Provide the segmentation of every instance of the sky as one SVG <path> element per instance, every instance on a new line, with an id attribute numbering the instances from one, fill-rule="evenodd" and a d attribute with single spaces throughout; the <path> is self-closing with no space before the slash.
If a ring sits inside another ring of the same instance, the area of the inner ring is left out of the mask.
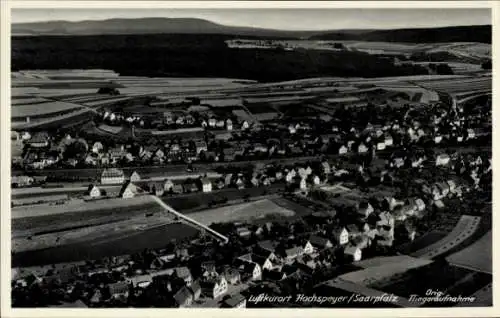
<path id="1" fill-rule="evenodd" d="M 57 20 L 77 21 L 88 20 L 101 20 L 113 18 L 133 18 L 154 17 L 177 18 L 199 18 L 226 25 L 255 27 L 285 30 L 320 30 L 343 29 L 379 29 L 402 28 L 434 27 L 468 25 L 477 25 L 492 24 L 490 9 L 473 8 L 460 9 L 456 8 L 430 9 L 338 9 L 333 8 L 321 9 L 232 9 L 136 9 L 84 9 L 47 9 L 24 9 L 16 8 L 12 10 L 11 19 L 12 23 L 35 22 Z"/>

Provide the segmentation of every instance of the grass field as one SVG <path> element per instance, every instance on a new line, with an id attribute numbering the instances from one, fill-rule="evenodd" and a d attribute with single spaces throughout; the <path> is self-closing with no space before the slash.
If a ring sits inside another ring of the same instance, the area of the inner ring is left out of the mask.
<path id="1" fill-rule="evenodd" d="M 163 201 L 181 213 L 190 213 L 209 208 L 210 203 L 215 200 L 227 199 L 230 202 L 236 200 L 242 200 L 247 196 L 252 197 L 256 197 L 268 194 L 272 194 L 276 193 L 284 188 L 284 184 L 274 184 L 268 187 L 260 187 L 248 188 L 239 190 L 235 188 L 225 188 L 212 193 L 198 193 L 193 195 L 172 197 L 162 197 Z"/>
<path id="2" fill-rule="evenodd" d="M 35 104 L 23 105 L 18 105 L 12 108 L 11 115 L 13 117 L 23 117 L 28 116 L 33 117 L 55 113 L 70 111 L 75 110 L 83 107 L 77 104 L 55 101 L 50 101 L 48 102 Z"/>
<path id="3" fill-rule="evenodd" d="M 118 134 L 122 131 L 123 127 L 119 126 L 111 126 L 104 124 L 100 124 L 97 128 L 97 129 L 102 130 L 108 133 L 114 134 Z"/>
<path id="4" fill-rule="evenodd" d="M 492 273 L 492 232 L 490 231 L 476 242 L 464 249 L 447 257 L 447 261 L 457 266 L 463 267 L 488 273 Z"/>
<path id="5" fill-rule="evenodd" d="M 169 241 L 174 239 L 179 240 L 195 236 L 199 232 L 195 228 L 180 223 L 176 223 L 157 227 L 146 230 L 138 230 L 123 234 L 113 235 L 110 234 L 105 237 L 90 241 L 75 243 L 51 248 L 15 253 L 12 256 L 12 267 L 22 267 L 86 260 L 98 259 L 105 257 L 122 255 L 139 252 L 146 248 L 152 249 L 165 247 Z"/>
<path id="6" fill-rule="evenodd" d="M 192 213 L 188 216 L 204 224 L 209 225 L 213 223 L 224 222 L 249 221 L 262 218 L 263 218 L 269 215 L 275 215 L 283 217 L 290 217 L 295 215 L 295 213 L 276 204 L 271 200 L 266 199 L 258 201 L 228 206 L 219 208 Z"/>
<path id="7" fill-rule="evenodd" d="M 411 256 L 422 258 L 426 258 L 430 259 L 438 256 L 447 252 L 457 246 L 464 241 L 474 234 L 479 225 L 481 218 L 479 217 L 474 217 L 467 215 L 463 215 L 453 229 L 447 236 L 433 244 L 427 246 L 411 254 Z"/>
<path id="8" fill-rule="evenodd" d="M 94 213 L 98 213 L 107 209 L 113 209 L 117 210 L 137 206 L 143 206 L 149 204 L 157 204 L 148 196 L 138 196 L 133 198 L 127 199 L 116 198 L 99 200 L 87 202 L 80 200 L 75 200 L 68 204 L 56 206 L 49 206 L 34 210 L 30 207 L 19 207 L 12 209 L 11 216 L 12 220 L 20 220 L 28 218 L 37 218 L 42 216 L 57 215 L 64 215 L 64 218 L 70 218 L 70 215 L 74 216 L 75 214 L 79 213 L 88 215 Z"/>

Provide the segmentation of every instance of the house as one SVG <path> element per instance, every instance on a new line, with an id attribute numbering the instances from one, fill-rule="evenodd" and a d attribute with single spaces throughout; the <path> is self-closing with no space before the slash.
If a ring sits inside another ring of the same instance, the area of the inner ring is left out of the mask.
<path id="1" fill-rule="evenodd" d="M 159 197 L 163 196 L 165 192 L 163 185 L 161 182 L 155 182 L 150 185 L 150 193 Z"/>
<path id="2" fill-rule="evenodd" d="M 331 168 L 330 164 L 326 161 L 323 161 L 321 164 L 321 172 L 326 175 L 330 174 L 331 172 Z"/>
<path id="3" fill-rule="evenodd" d="M 239 293 L 234 295 L 224 301 L 221 306 L 223 308 L 246 308 L 246 298 L 240 294 Z"/>
<path id="4" fill-rule="evenodd" d="M 344 249 L 344 255 L 350 260 L 356 262 L 361 260 L 362 254 L 361 249 L 355 246 L 349 246 Z"/>
<path id="5" fill-rule="evenodd" d="M 304 245 L 304 254 L 312 254 L 314 251 L 314 247 L 308 239 Z"/>
<path id="6" fill-rule="evenodd" d="M 450 189 L 448 183 L 444 182 L 439 182 L 438 181 L 437 186 L 440 191 L 442 195 L 442 197 L 446 197 L 450 192 Z"/>
<path id="7" fill-rule="evenodd" d="M 436 161 L 435 165 L 438 166 L 447 166 L 450 161 L 450 156 L 447 154 L 441 154 L 436 157 Z"/>
<path id="8" fill-rule="evenodd" d="M 227 292 L 228 286 L 227 282 L 224 277 L 225 276 L 219 276 L 219 277 L 211 280 L 203 281 L 200 283 L 201 289 L 203 294 L 210 298 L 215 299 L 223 295 Z"/>
<path id="9" fill-rule="evenodd" d="M 174 295 L 173 297 L 177 306 L 181 308 L 185 307 L 189 307 L 192 304 L 193 300 L 193 295 L 189 289 L 188 287 L 184 286 L 178 290 Z"/>
<path id="10" fill-rule="evenodd" d="M 368 148 L 364 143 L 360 143 L 362 144 L 359 144 L 358 149 L 358 153 L 364 153 L 368 152 Z"/>
<path id="11" fill-rule="evenodd" d="M 196 141 L 195 144 L 196 152 L 198 155 L 202 152 L 206 152 L 208 151 L 208 147 L 206 142 L 204 141 Z"/>
<path id="12" fill-rule="evenodd" d="M 372 205 L 367 201 L 363 201 L 358 204 L 358 208 L 357 210 L 359 215 L 363 217 L 364 218 L 368 217 L 370 214 L 374 212 L 374 209 Z"/>
<path id="13" fill-rule="evenodd" d="M 313 235 L 309 237 L 308 243 L 316 250 L 322 250 L 324 249 L 333 247 L 333 245 L 331 241 L 329 239 L 322 237 L 314 235 Z"/>
<path id="14" fill-rule="evenodd" d="M 259 254 L 268 254 L 273 253 L 277 250 L 276 249 L 277 244 L 273 241 L 269 240 L 265 240 L 257 243 L 257 245 L 256 250 L 257 250 Z M 270 227 L 266 225 L 266 226 L 269 232 L 270 231 Z M 270 224 L 272 223 L 267 223 Z"/>
<path id="15" fill-rule="evenodd" d="M 126 297 L 128 297 L 129 289 L 128 283 L 124 281 L 121 281 L 108 285 L 110 293 L 113 298 Z"/>
<path id="16" fill-rule="evenodd" d="M 225 123 L 226 123 L 226 129 L 229 131 L 233 130 L 233 124 L 231 119 L 227 119 Z"/>
<path id="17" fill-rule="evenodd" d="M 49 145 L 49 134 L 46 132 L 38 132 L 40 133 L 35 133 L 32 137 L 32 138 L 24 142 L 27 144 L 31 147 L 36 148 L 41 148 L 48 147 Z"/>
<path id="18" fill-rule="evenodd" d="M 196 280 L 192 282 L 190 287 L 189 288 L 193 297 L 193 301 L 198 300 L 201 295 L 201 289 L 200 282 L 197 280 Z"/>
<path id="19" fill-rule="evenodd" d="M 246 227 L 238 227 L 236 230 L 236 231 L 238 235 L 238 236 L 243 237 L 249 237 L 251 235 L 251 231 Z"/>
<path id="20" fill-rule="evenodd" d="M 274 254 L 271 253 L 273 256 L 270 255 L 266 256 L 262 256 L 255 254 L 251 254 L 251 260 L 259 265 L 261 268 L 263 270 L 268 269 L 266 270 L 271 270 L 274 266 L 271 260 L 272 260 L 274 255 Z"/>
<path id="21" fill-rule="evenodd" d="M 118 196 L 125 199 L 132 198 L 138 193 L 138 189 L 137 186 L 136 186 L 130 182 L 126 182 L 122 187 L 120 191 Z"/>
<path id="22" fill-rule="evenodd" d="M 262 271 L 261 266 L 257 264 L 258 263 L 241 261 L 239 266 L 238 267 L 241 277 L 242 280 L 246 280 L 257 281 L 262 279 Z"/>
<path id="23" fill-rule="evenodd" d="M 88 186 L 88 195 L 92 198 L 99 198 L 101 195 L 101 191 L 96 185 L 92 184 Z"/>
<path id="24" fill-rule="evenodd" d="M 298 181 L 298 186 L 300 190 L 307 190 L 307 183 L 305 178 L 301 178 L 299 177 L 295 179 L 299 180 Z"/>
<path id="25" fill-rule="evenodd" d="M 476 138 L 476 135 L 474 130 L 469 128 L 468 130 L 467 128 L 467 139 L 472 139 Z"/>
<path id="26" fill-rule="evenodd" d="M 317 175 L 310 175 L 312 182 L 313 185 L 319 185 L 321 182 L 320 177 Z"/>
<path id="27" fill-rule="evenodd" d="M 173 190 L 174 184 L 170 179 L 166 179 L 168 180 L 165 180 L 163 184 L 163 188 L 165 192 L 171 192 Z"/>
<path id="28" fill-rule="evenodd" d="M 298 257 L 304 254 L 304 251 L 302 247 L 300 246 L 294 246 L 296 247 L 285 249 L 284 252 L 284 258 L 289 262 L 294 260 Z"/>
<path id="29" fill-rule="evenodd" d="M 205 177 L 200 180 L 201 188 L 202 192 L 207 193 L 212 191 L 212 183 L 210 179 L 206 177 Z"/>
<path id="30" fill-rule="evenodd" d="M 398 158 L 394 158 L 392 164 L 390 165 L 396 168 L 399 168 L 404 166 L 405 162 L 404 158 L 400 157 L 396 157 Z"/>
<path id="31" fill-rule="evenodd" d="M 386 134 L 385 137 L 384 142 L 386 146 L 393 146 L 393 138 L 390 134 Z"/>
<path id="32" fill-rule="evenodd" d="M 421 211 L 425 210 L 426 205 L 425 204 L 423 200 L 419 198 L 417 198 L 416 200 L 415 198 L 415 202 L 417 209 L 417 211 Z"/>
<path id="33" fill-rule="evenodd" d="M 376 149 L 379 150 L 383 150 L 387 147 L 386 146 L 385 142 L 379 142 L 378 144 L 377 142 Z"/>
<path id="34" fill-rule="evenodd" d="M 123 184 L 125 181 L 125 177 L 123 171 L 119 169 L 114 168 L 110 168 L 108 169 L 104 169 L 104 170 L 101 175 L 101 184 Z"/>
<path id="35" fill-rule="evenodd" d="M 104 147 L 103 146 L 101 142 L 98 141 L 94 143 L 92 147 L 92 152 L 98 154 L 102 152 L 103 152 Z"/>
<path id="36" fill-rule="evenodd" d="M 371 244 L 371 238 L 367 235 L 361 235 L 354 237 L 352 240 L 352 245 L 362 250 L 370 246 Z"/>
<path id="37" fill-rule="evenodd" d="M 234 181 L 234 186 L 235 184 L 236 188 L 240 190 L 245 188 L 245 184 L 244 180 L 241 176 L 237 176 Z"/>
<path id="38" fill-rule="evenodd" d="M 343 245 L 348 243 L 349 239 L 349 234 L 345 227 L 335 227 L 332 231 L 333 238 L 337 244 L 338 243 L 339 245 Z"/>
<path id="39" fill-rule="evenodd" d="M 141 178 L 139 174 L 138 175 L 137 171 L 135 171 L 131 174 L 130 179 L 130 181 L 133 182 L 137 182 L 141 180 Z"/>
<path id="40" fill-rule="evenodd" d="M 224 272 L 224 276 L 227 282 L 232 285 L 236 285 L 240 283 L 241 281 L 241 276 L 239 271 L 233 268 L 226 268 Z"/>
<path id="41" fill-rule="evenodd" d="M 442 191 L 441 187 L 436 184 L 434 184 L 432 188 L 432 194 L 434 201 L 442 199 L 444 197 Z"/>
<path id="42" fill-rule="evenodd" d="M 175 276 L 183 280 L 187 286 L 190 286 L 192 282 L 192 276 L 190 271 L 188 267 L 182 266 L 184 267 L 179 267 L 175 268 L 174 273 Z"/>
<path id="43" fill-rule="evenodd" d="M 348 224 L 346 227 L 346 229 L 349 234 L 349 238 L 354 238 L 361 235 L 362 234 L 360 228 L 359 230 L 359 226 L 355 224 Z"/>
<path id="44" fill-rule="evenodd" d="M 291 183 L 296 176 L 297 174 L 295 170 L 293 169 L 289 170 L 285 176 L 285 180 L 287 183 Z"/>
<path id="45" fill-rule="evenodd" d="M 280 281 L 286 278 L 288 276 L 284 272 L 276 270 L 265 270 L 267 271 L 263 271 L 263 279 L 267 281 Z"/>
<path id="46" fill-rule="evenodd" d="M 453 194 L 455 194 L 457 188 L 456 184 L 454 180 L 450 180 L 446 181 L 446 182 L 449 188 L 449 192 Z"/>
<path id="47" fill-rule="evenodd" d="M 186 180 L 182 186 L 182 192 L 187 193 L 191 193 L 198 192 L 199 190 L 199 188 L 195 181 L 190 180 Z"/>
<path id="48" fill-rule="evenodd" d="M 98 289 L 96 289 L 91 292 L 92 297 L 90 297 L 89 301 L 91 305 L 95 305 L 100 303 L 103 297 L 101 291 Z"/>
<path id="49" fill-rule="evenodd" d="M 348 148 L 344 145 L 343 145 L 339 148 L 338 153 L 340 155 L 342 155 L 347 153 L 348 152 Z"/>

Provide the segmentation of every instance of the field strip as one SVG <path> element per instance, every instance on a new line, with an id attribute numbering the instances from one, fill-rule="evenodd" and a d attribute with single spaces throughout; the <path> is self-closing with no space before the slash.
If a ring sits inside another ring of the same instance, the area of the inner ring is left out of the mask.
<path id="1" fill-rule="evenodd" d="M 424 259 L 420 259 L 401 257 L 396 256 L 386 260 L 382 257 L 371 260 L 367 260 L 365 264 L 375 263 L 379 263 L 380 265 L 365 268 L 361 270 L 352 272 L 339 276 L 341 279 L 355 283 L 366 285 L 374 283 L 383 279 L 391 277 L 397 274 L 403 273 L 409 270 L 427 265 L 433 262 L 432 260 Z"/>
<path id="2" fill-rule="evenodd" d="M 493 273 L 492 268 L 492 232 L 490 231 L 482 237 L 476 242 L 460 251 L 449 256 L 446 259 L 448 262 L 456 266 L 462 267 L 491 274 Z"/>
<path id="3" fill-rule="evenodd" d="M 34 210 L 32 207 L 17 207 L 12 209 L 11 219 L 30 217 L 34 217 L 58 214 L 78 212 L 85 212 L 95 210 L 110 208 L 126 208 L 131 206 L 135 206 L 153 202 L 149 196 L 138 196 L 133 198 L 127 199 L 115 198 L 92 201 L 87 202 L 82 200 L 79 200 L 74 203 L 70 203 L 56 206 L 46 206 L 42 208 Z"/>
<path id="4" fill-rule="evenodd" d="M 454 228 L 446 237 L 439 241 L 422 249 L 411 254 L 411 256 L 421 258 L 431 259 L 445 253 L 456 246 L 460 244 L 471 236 L 475 232 L 479 225 L 481 217 L 476 217 L 467 215 L 463 215 L 458 222 Z"/>

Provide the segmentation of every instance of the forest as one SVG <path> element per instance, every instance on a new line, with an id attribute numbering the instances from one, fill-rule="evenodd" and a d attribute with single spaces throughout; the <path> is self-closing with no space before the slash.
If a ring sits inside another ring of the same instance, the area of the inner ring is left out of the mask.
<path id="1" fill-rule="evenodd" d="M 250 79 L 265 82 L 329 76 L 352 77 L 373 77 L 396 76 L 428 74 L 427 68 L 416 65 L 395 65 L 392 61 L 360 52 L 341 51 L 337 52 L 314 50 L 301 50 L 287 51 L 280 49 L 273 50 L 251 49 L 229 49 L 223 41 L 233 37 L 224 35 L 114 35 L 92 36 L 58 36 L 12 37 L 12 71 L 27 69 L 110 69 L 127 76 L 204 77 L 218 77 Z"/>

